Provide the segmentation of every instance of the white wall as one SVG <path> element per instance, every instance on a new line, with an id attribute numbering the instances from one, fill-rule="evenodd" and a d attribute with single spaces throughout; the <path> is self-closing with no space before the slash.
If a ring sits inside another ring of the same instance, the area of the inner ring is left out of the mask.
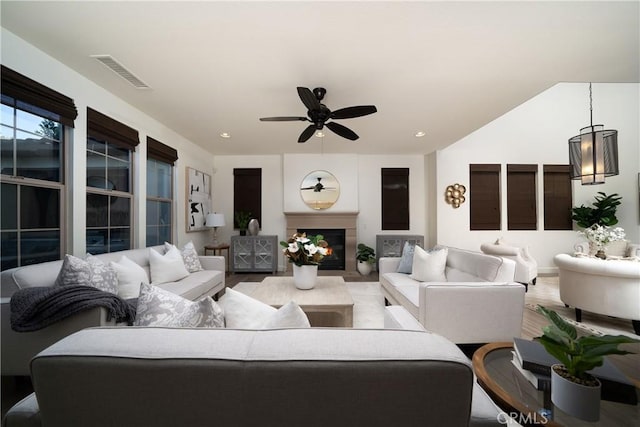
<path id="1" fill-rule="evenodd" d="M 146 137 L 149 136 L 177 149 L 179 158 L 175 168 L 175 194 L 174 213 L 177 217 L 177 228 L 175 232 L 174 241 L 180 246 L 191 239 L 200 252 L 211 235 L 206 231 L 186 233 L 186 191 L 185 168 L 189 166 L 211 174 L 213 159 L 211 154 L 176 133 L 161 123 L 143 113 L 38 49 L 3 28 L 1 35 L 2 64 L 59 92 L 73 99 L 78 111 L 74 129 L 70 133 L 71 138 L 68 169 L 71 186 L 68 197 L 71 212 L 66 212 L 69 241 L 65 252 L 81 256 L 85 254 L 86 197 L 86 108 L 90 107 L 139 131 L 140 142 L 134 157 L 134 170 L 133 187 L 135 196 L 134 201 L 134 247 L 145 247 L 146 197 Z"/>
<path id="2" fill-rule="evenodd" d="M 435 201 L 437 205 L 437 243 L 478 250 L 481 243 L 504 237 L 507 241 L 529 246 L 543 273 L 556 272 L 552 258 L 558 253 L 573 251 L 573 245 L 582 238 L 574 231 L 543 231 L 543 197 L 542 164 L 568 164 L 568 139 L 579 133 L 580 128 L 589 125 L 588 83 L 562 83 L 554 86 L 452 145 L 437 153 L 437 188 Z M 574 205 L 590 205 L 595 194 L 600 191 L 610 194 L 615 192 L 624 197 L 618 211 L 619 226 L 625 229 L 628 239 L 634 242 L 640 241 L 638 186 L 638 174 L 640 170 L 639 127 L 639 84 L 593 84 L 593 104 L 594 124 L 604 124 L 606 129 L 618 129 L 619 160 L 620 176 L 607 178 L 604 185 L 584 186 L 573 180 Z M 471 163 L 498 163 L 502 165 L 502 229 L 494 231 L 469 231 L 469 202 L 456 209 L 444 202 L 443 193 L 447 186 L 457 182 L 469 187 L 469 167 Z M 508 231 L 506 209 L 506 164 L 539 164 L 538 181 L 538 231 Z"/>

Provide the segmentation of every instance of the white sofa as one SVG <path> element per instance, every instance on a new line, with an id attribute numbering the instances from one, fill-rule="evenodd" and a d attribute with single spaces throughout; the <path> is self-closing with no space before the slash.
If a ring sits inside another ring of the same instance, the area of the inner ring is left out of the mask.
<path id="1" fill-rule="evenodd" d="M 565 305 L 575 308 L 577 321 L 581 321 L 581 314 L 582 310 L 609 316 L 632 320 L 635 332 L 640 335 L 640 262 L 631 260 L 604 260 L 587 257 L 578 257 L 565 254 L 559 254 L 555 256 L 554 261 L 558 268 L 560 298 Z"/>
<path id="2" fill-rule="evenodd" d="M 460 249 L 449 247 L 445 270 L 446 282 L 419 282 L 411 278 L 409 274 L 397 272 L 401 257 L 381 257 L 379 264 L 379 275 L 383 293 L 389 304 L 402 306 L 428 330 L 439 334 L 458 344 L 475 344 L 499 341 L 512 341 L 521 334 L 525 289 L 524 285 L 514 282 L 515 262 L 511 260 Z"/>
<path id="3" fill-rule="evenodd" d="M 31 287 L 52 287 L 64 262 L 60 260 L 20 267 L 3 271 L 0 276 L 2 297 L 0 302 L 1 354 L 2 360 L 1 375 L 25 376 L 29 374 L 29 361 L 37 353 L 60 339 L 77 331 L 90 327 L 115 325 L 115 320 L 107 320 L 107 311 L 101 307 L 85 310 L 44 328 L 30 332 L 17 332 L 11 329 L 10 314 L 10 296 L 20 289 Z M 214 296 L 225 289 L 225 261 L 223 256 L 200 256 L 199 260 L 204 270 L 192 273 L 179 281 L 161 284 L 157 286 L 194 301 L 205 296 Z M 149 276 L 149 248 L 143 248 L 96 255 L 102 262 L 118 261 L 124 255 L 142 267 Z M 164 246 L 155 246 L 154 250 L 164 254 Z"/>

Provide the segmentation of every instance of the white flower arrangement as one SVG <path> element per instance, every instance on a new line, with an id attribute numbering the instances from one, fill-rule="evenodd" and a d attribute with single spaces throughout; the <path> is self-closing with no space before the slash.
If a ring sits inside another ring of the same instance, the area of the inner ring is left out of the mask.
<path id="1" fill-rule="evenodd" d="M 325 255 L 331 255 L 331 249 L 322 235 L 308 236 L 304 233 L 296 233 L 287 241 L 281 241 L 280 244 L 283 248 L 283 252 L 290 262 L 299 266 L 306 265 L 319 265 Z"/>
<path id="2" fill-rule="evenodd" d="M 614 241 L 623 240 L 626 235 L 622 227 L 612 228 L 595 224 L 579 233 L 585 236 L 588 240 L 596 245 L 600 250 L 609 243 Z"/>

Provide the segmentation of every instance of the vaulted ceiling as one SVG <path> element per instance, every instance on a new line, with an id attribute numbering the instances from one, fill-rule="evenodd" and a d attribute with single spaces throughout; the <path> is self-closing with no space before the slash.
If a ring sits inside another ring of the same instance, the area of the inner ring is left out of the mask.
<path id="1" fill-rule="evenodd" d="M 639 2 L 546 2 L 457 2 L 307 1 L 303 2 L 241 1 L 44 2 L 3 0 L 0 4 L 2 26 L 195 143 L 216 154 L 345 153 L 413 154 L 430 152 L 449 145 L 559 82 L 640 82 Z M 324 103 L 331 109 L 373 103 L 379 111 L 369 116 L 338 121 L 361 136 L 357 141 L 348 141 L 325 129 L 325 138 L 312 137 L 306 144 L 296 143 L 307 122 L 259 122 L 259 116 L 306 116 L 306 110 L 296 91 L 296 86 L 327 88 Z M 152 89 L 137 90 L 90 55 L 109 54 Z M 418 130 L 427 133 L 422 139 L 413 136 Z M 220 137 L 226 131 L 232 138 Z"/>

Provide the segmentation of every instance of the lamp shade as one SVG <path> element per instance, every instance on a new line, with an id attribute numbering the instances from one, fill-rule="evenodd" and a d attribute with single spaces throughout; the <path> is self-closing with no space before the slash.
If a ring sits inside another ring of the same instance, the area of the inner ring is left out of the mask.
<path id="1" fill-rule="evenodd" d="M 619 174 L 618 163 L 617 130 L 603 130 L 603 125 L 592 125 L 581 129 L 580 134 L 569 139 L 569 157 L 571 168 L 570 173 L 571 179 L 580 179 L 583 185 L 601 184 L 605 182 L 605 177 L 613 176 Z"/>
<path id="2" fill-rule="evenodd" d="M 211 213 L 207 214 L 206 219 L 205 226 L 208 227 L 221 227 L 225 226 L 225 221 L 224 214 L 218 213 Z"/>

